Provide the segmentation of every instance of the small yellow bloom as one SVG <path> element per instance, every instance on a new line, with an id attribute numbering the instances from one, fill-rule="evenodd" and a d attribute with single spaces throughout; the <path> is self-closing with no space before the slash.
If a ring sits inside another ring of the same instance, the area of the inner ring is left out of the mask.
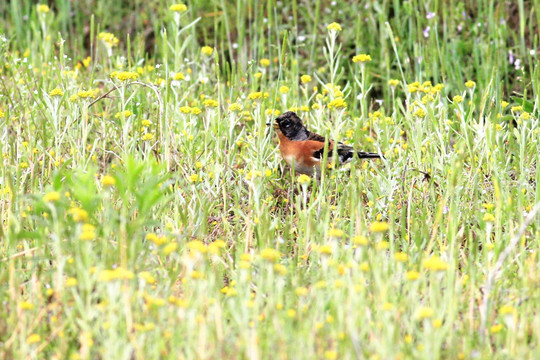
<path id="1" fill-rule="evenodd" d="M 45 4 L 38 4 L 37 7 L 37 12 L 40 13 L 48 13 L 50 10 L 49 6 Z"/>
<path id="2" fill-rule="evenodd" d="M 48 202 L 54 202 L 60 200 L 61 196 L 59 192 L 53 191 L 48 193 L 43 196 L 43 201 Z"/>
<path id="3" fill-rule="evenodd" d="M 70 277 L 66 279 L 65 286 L 68 287 L 72 287 L 77 286 L 78 282 L 76 278 L 72 277 Z"/>
<path id="4" fill-rule="evenodd" d="M 509 305 L 505 305 L 501 307 L 498 312 L 500 315 L 515 314 L 517 313 L 517 310 L 513 307 Z"/>
<path id="5" fill-rule="evenodd" d="M 101 180 L 102 185 L 106 187 L 111 187 L 115 185 L 116 183 L 116 179 L 110 175 L 104 175 Z"/>
<path id="6" fill-rule="evenodd" d="M 290 90 L 289 87 L 285 86 L 281 86 L 279 89 L 279 92 L 283 94 L 287 94 L 289 91 Z"/>
<path id="7" fill-rule="evenodd" d="M 163 248 L 163 252 L 165 255 L 169 255 L 170 254 L 178 248 L 178 244 L 175 242 L 171 242 Z"/>
<path id="8" fill-rule="evenodd" d="M 422 307 L 417 311 L 416 316 L 416 318 L 419 320 L 430 318 L 434 315 L 434 311 L 432 308 L 428 307 Z"/>
<path id="9" fill-rule="evenodd" d="M 495 222 L 495 216 L 493 214 L 487 213 L 486 213 L 483 218 L 483 221 L 488 222 Z"/>
<path id="10" fill-rule="evenodd" d="M 418 271 L 410 270 L 412 271 L 408 271 L 405 276 L 407 280 L 412 281 L 416 280 L 420 277 L 420 273 Z"/>
<path id="11" fill-rule="evenodd" d="M 261 258 L 270 262 L 275 262 L 280 259 L 281 255 L 281 254 L 278 250 L 271 248 L 266 248 L 261 251 Z"/>
<path id="12" fill-rule="evenodd" d="M 312 180 L 311 179 L 308 175 L 304 174 L 298 176 L 297 180 L 299 184 L 303 185 L 306 184 L 310 184 L 308 183 Z"/>
<path id="13" fill-rule="evenodd" d="M 394 259 L 400 262 L 407 262 L 408 260 L 408 256 L 407 254 L 402 252 L 399 252 L 394 254 Z"/>
<path id="14" fill-rule="evenodd" d="M 341 230 L 337 228 L 330 228 L 328 232 L 328 237 L 340 238 L 344 236 L 344 232 Z"/>
<path id="15" fill-rule="evenodd" d="M 360 62 L 362 63 L 371 62 L 372 60 L 371 56 L 368 54 L 360 54 L 353 57 L 352 60 L 355 63 Z"/>
<path id="16" fill-rule="evenodd" d="M 41 341 L 41 336 L 38 334 L 31 334 L 31 335 L 27 337 L 26 341 L 28 344 L 32 344 Z"/>
<path id="17" fill-rule="evenodd" d="M 503 325 L 501 324 L 497 324 L 490 327 L 490 332 L 494 334 L 499 332 L 503 329 Z"/>
<path id="18" fill-rule="evenodd" d="M 139 73 L 131 71 L 114 71 L 109 75 L 111 79 L 117 79 L 120 81 L 135 80 L 139 77 Z"/>
<path id="19" fill-rule="evenodd" d="M 476 85 L 476 83 L 474 81 L 470 80 L 468 80 L 465 84 L 466 87 L 470 88 L 474 88 Z"/>
<path id="20" fill-rule="evenodd" d="M 212 47 L 208 46 L 204 46 L 201 48 L 201 52 L 203 55 L 210 56 L 213 54 L 214 49 Z"/>
<path id="21" fill-rule="evenodd" d="M 147 284 L 154 284 L 156 281 L 155 277 L 151 275 L 151 273 L 147 271 L 142 271 L 144 272 L 139 273 L 139 277 L 144 280 Z"/>
<path id="22" fill-rule="evenodd" d="M 306 84 L 312 81 L 312 77 L 310 75 L 304 74 L 306 75 L 302 75 L 300 79 L 303 84 Z"/>
<path id="23" fill-rule="evenodd" d="M 270 60 L 266 58 L 264 58 L 260 60 L 260 65 L 264 67 L 268 67 L 270 64 Z"/>
<path id="24" fill-rule="evenodd" d="M 327 26 L 327 29 L 330 31 L 338 32 L 342 31 L 342 28 L 339 23 L 335 22 L 333 22 Z"/>
<path id="25" fill-rule="evenodd" d="M 31 302 L 27 301 L 24 301 L 19 304 L 19 308 L 22 310 L 30 310 L 34 308 L 34 306 Z"/>
<path id="26" fill-rule="evenodd" d="M 204 101 L 203 104 L 206 107 L 214 108 L 218 107 L 219 104 L 218 101 L 212 99 L 208 99 Z"/>
<path id="27" fill-rule="evenodd" d="M 463 103 L 463 97 L 461 95 L 457 95 L 453 97 L 453 102 L 457 104 L 461 103 L 462 101 Z"/>
<path id="28" fill-rule="evenodd" d="M 367 238 L 367 237 L 359 235 L 360 236 L 356 236 L 353 238 L 353 242 L 355 245 L 366 246 L 367 246 L 369 242 Z"/>
<path id="29" fill-rule="evenodd" d="M 332 253 L 332 247 L 329 245 L 323 245 L 318 248 L 319 253 L 323 254 L 324 255 L 331 255 Z"/>
<path id="30" fill-rule="evenodd" d="M 174 4 L 169 7 L 169 10 L 175 12 L 182 13 L 188 10 L 186 5 L 182 3 L 177 3 L 179 4 Z"/>
<path id="31" fill-rule="evenodd" d="M 153 139 L 154 138 L 154 134 L 150 133 L 148 133 L 144 134 L 141 138 L 141 140 L 145 141 L 149 141 Z"/>
<path id="32" fill-rule="evenodd" d="M 397 87 L 395 86 L 399 85 L 399 83 L 400 81 L 396 79 L 391 79 L 388 81 L 388 85 L 392 86 L 393 87 Z"/>
<path id="33" fill-rule="evenodd" d="M 509 102 L 503 100 L 502 102 L 501 100 L 501 106 L 503 109 L 507 107 L 509 104 Z"/>
<path id="34" fill-rule="evenodd" d="M 369 229 L 370 232 L 379 233 L 385 232 L 388 231 L 389 227 L 389 225 L 387 222 L 383 222 L 375 221 L 370 224 Z"/>
<path id="35" fill-rule="evenodd" d="M 325 352 L 325 358 L 328 360 L 334 360 L 338 358 L 338 353 L 336 351 L 332 351 L 328 350 L 326 351 Z"/>
<path id="36" fill-rule="evenodd" d="M 64 94 L 63 90 L 59 88 L 55 88 L 49 92 L 49 94 L 51 97 L 58 96 L 60 97 L 64 95 Z"/>
<path id="37" fill-rule="evenodd" d="M 184 80 L 185 78 L 184 74 L 180 72 L 178 72 L 174 75 L 173 80 L 177 81 Z"/>
<path id="38" fill-rule="evenodd" d="M 103 41 L 108 48 L 118 45 L 119 41 L 118 38 L 115 37 L 114 34 L 106 32 L 100 32 L 98 35 L 98 39 Z"/>
<path id="39" fill-rule="evenodd" d="M 444 271 L 448 269 L 448 264 L 437 256 L 433 256 L 423 261 L 423 265 L 426 269 L 434 271 Z"/>

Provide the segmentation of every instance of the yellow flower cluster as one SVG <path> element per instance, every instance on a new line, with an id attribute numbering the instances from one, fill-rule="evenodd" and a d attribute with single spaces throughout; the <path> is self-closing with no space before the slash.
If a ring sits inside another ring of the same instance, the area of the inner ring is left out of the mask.
<path id="1" fill-rule="evenodd" d="M 444 84 L 437 84 L 433 86 L 431 82 L 432 81 L 426 81 L 421 84 L 417 81 L 407 85 L 408 91 L 411 93 L 419 92 L 428 93 L 435 95 L 441 92 L 441 91 L 444 86 Z"/>
<path id="2" fill-rule="evenodd" d="M 270 60 L 266 58 L 264 58 L 260 60 L 260 65 L 264 67 L 268 67 L 270 64 Z"/>
<path id="3" fill-rule="evenodd" d="M 337 98 L 333 100 L 328 103 L 328 108 L 331 109 L 343 109 L 347 108 L 347 104 L 342 97 L 337 97 Z"/>
<path id="4" fill-rule="evenodd" d="M 86 223 L 86 224 L 83 225 L 81 235 L 80 233 L 79 239 L 81 240 L 85 240 L 87 241 L 92 240 L 96 238 L 95 228 L 96 227 L 91 224 Z"/>
<path id="5" fill-rule="evenodd" d="M 107 32 L 100 32 L 98 35 L 98 39 L 104 42 L 108 47 L 112 47 L 117 46 L 119 42 L 118 38 L 116 38 L 114 34 Z"/>
<path id="6" fill-rule="evenodd" d="M 219 105 L 218 101 L 212 99 L 208 99 L 202 102 L 205 107 L 215 108 L 219 106 Z"/>
<path id="7" fill-rule="evenodd" d="M 437 256 L 433 256 L 429 258 L 424 260 L 423 263 L 424 268 L 425 268 L 432 271 L 444 271 L 448 269 L 448 264 Z"/>
<path id="8" fill-rule="evenodd" d="M 310 75 L 304 74 L 306 75 L 302 75 L 300 79 L 303 84 L 306 84 L 312 81 L 312 77 Z"/>
<path id="9" fill-rule="evenodd" d="M 64 95 L 64 94 L 63 90 L 59 88 L 55 88 L 49 92 L 49 94 L 51 97 L 58 96 L 60 97 Z"/>
<path id="10" fill-rule="evenodd" d="M 139 73 L 131 71 L 115 71 L 110 74 L 110 78 L 112 79 L 116 79 L 120 81 L 135 80 L 139 77 Z"/>
<path id="11" fill-rule="evenodd" d="M 169 10 L 175 12 L 182 13 L 188 10 L 186 5 L 182 3 L 177 3 L 179 4 L 174 4 L 169 7 Z"/>
<path id="12" fill-rule="evenodd" d="M 360 62 L 362 63 L 371 62 L 372 60 L 371 56 L 368 54 L 360 54 L 353 57 L 352 60 L 355 63 Z"/>
<path id="13" fill-rule="evenodd" d="M 113 270 L 103 270 L 99 273 L 98 280 L 102 282 L 108 282 L 116 280 L 130 280 L 134 278 L 134 274 L 132 271 L 125 269 L 121 267 L 119 267 Z"/>
<path id="14" fill-rule="evenodd" d="M 311 178 L 307 175 L 303 174 L 299 176 L 298 175 L 297 182 L 302 185 L 307 184 L 311 181 Z"/>
<path id="15" fill-rule="evenodd" d="M 179 109 L 181 113 L 188 114 L 196 115 L 200 114 L 202 111 L 200 108 L 196 107 L 183 106 Z"/>
<path id="16" fill-rule="evenodd" d="M 45 4 L 38 4 L 37 7 L 37 12 L 40 13 L 48 13 L 50 10 L 49 6 Z"/>
<path id="17" fill-rule="evenodd" d="M 211 56 L 213 53 L 214 49 L 212 47 L 208 46 L 203 46 L 201 49 L 201 54 L 205 55 L 206 56 Z"/>
<path id="18" fill-rule="evenodd" d="M 262 250 L 260 255 L 262 259 L 271 262 L 275 262 L 281 258 L 281 254 L 278 250 L 271 248 L 266 248 Z"/>
<path id="19" fill-rule="evenodd" d="M 126 118 L 134 114 L 131 111 L 127 110 L 122 112 L 118 112 L 115 114 L 115 118 L 118 119 L 125 117 Z"/>
<path id="20" fill-rule="evenodd" d="M 93 90 L 81 90 L 77 92 L 77 94 L 70 97 L 70 100 L 73 101 L 77 100 L 79 98 L 84 98 L 82 99 L 89 98 L 96 98 L 99 92 L 99 89 L 95 89 Z"/>
<path id="21" fill-rule="evenodd" d="M 333 22 L 327 26 L 327 28 L 329 31 L 340 32 L 342 31 L 342 28 L 339 23 L 335 22 Z"/>
<path id="22" fill-rule="evenodd" d="M 56 201 L 60 200 L 61 196 L 59 192 L 53 191 L 48 193 L 43 196 L 43 201 L 48 202 L 56 202 Z"/>

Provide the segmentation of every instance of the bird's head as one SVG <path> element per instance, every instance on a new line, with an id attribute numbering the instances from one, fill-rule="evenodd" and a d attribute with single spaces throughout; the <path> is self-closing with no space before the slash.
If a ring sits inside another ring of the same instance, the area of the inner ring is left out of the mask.
<path id="1" fill-rule="evenodd" d="M 280 130 L 285 136 L 291 140 L 303 140 L 307 139 L 309 133 L 303 124 L 301 119 L 299 118 L 297 114 L 291 111 L 287 111 L 275 119 L 274 126 L 275 128 Z"/>

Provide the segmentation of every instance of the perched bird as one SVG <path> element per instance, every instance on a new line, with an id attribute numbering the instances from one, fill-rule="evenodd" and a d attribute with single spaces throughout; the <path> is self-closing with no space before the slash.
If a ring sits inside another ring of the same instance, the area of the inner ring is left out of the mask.
<path id="1" fill-rule="evenodd" d="M 286 163 L 294 168 L 296 172 L 311 176 L 316 172 L 320 177 L 320 164 L 323 158 L 325 143 L 326 139 L 322 136 L 312 132 L 308 131 L 296 113 L 289 111 L 279 116 L 275 119 L 274 127 L 277 131 L 280 144 L 280 151 Z M 337 155 L 339 158 L 338 164 L 343 164 L 351 161 L 355 153 L 353 147 L 345 145 L 341 143 L 337 143 Z M 364 152 L 355 152 L 360 159 L 368 159 L 383 158 L 381 154 Z M 333 153 L 334 141 L 328 140 L 328 157 L 330 163 Z"/>

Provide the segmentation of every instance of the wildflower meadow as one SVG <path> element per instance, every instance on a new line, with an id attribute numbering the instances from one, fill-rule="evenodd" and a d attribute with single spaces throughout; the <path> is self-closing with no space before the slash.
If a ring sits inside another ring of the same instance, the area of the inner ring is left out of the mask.
<path id="1" fill-rule="evenodd" d="M 531 0 L 403 1 L 381 0 L 336 1 L 324 0 L 194 0 L 178 3 L 167 0 L 106 1 L 102 0 L 0 1 L 0 359 L 538 359 L 540 355 L 540 258 L 539 119 L 540 69 L 538 65 L 540 4 Z M 272 121 L 287 110 L 296 112 L 310 130 L 363 151 L 384 153 L 384 160 L 355 160 L 343 166 L 325 155 L 320 179 L 296 173 L 284 163 Z"/>

